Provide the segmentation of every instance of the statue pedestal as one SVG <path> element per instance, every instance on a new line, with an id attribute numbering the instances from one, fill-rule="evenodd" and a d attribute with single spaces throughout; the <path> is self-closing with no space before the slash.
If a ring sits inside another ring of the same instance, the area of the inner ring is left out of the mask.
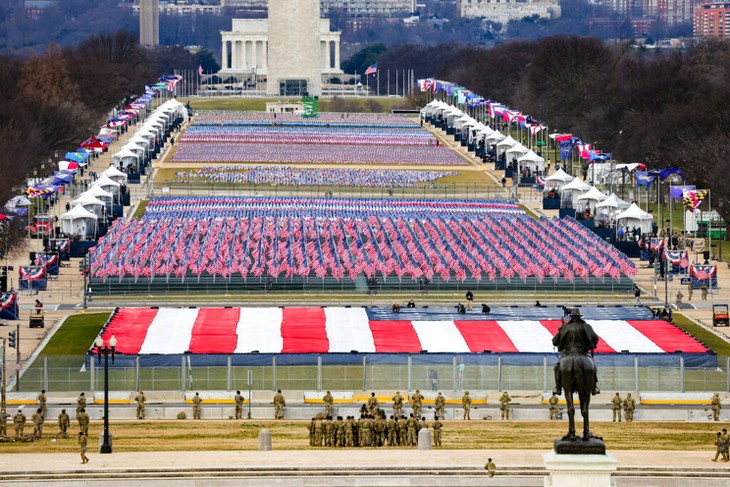
<path id="1" fill-rule="evenodd" d="M 544 463 L 549 475 L 545 478 L 544 487 L 613 487 L 615 484 L 610 475 L 617 470 L 618 461 L 614 456 L 606 454 L 557 454 L 554 450 L 543 455 Z"/>

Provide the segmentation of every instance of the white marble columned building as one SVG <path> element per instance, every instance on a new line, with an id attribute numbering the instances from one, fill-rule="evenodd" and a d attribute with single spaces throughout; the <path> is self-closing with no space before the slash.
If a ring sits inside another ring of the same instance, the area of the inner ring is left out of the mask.
<path id="1" fill-rule="evenodd" d="M 232 19 L 232 29 L 228 31 L 221 31 L 222 40 L 221 75 L 240 75 L 251 78 L 255 76 L 260 80 L 267 78 L 270 72 L 269 26 L 269 19 Z M 330 76 L 344 74 L 340 67 L 340 43 L 341 31 L 330 31 L 330 24 L 329 19 L 319 19 L 319 62 L 321 75 Z M 291 53 L 300 53 L 301 46 L 287 46 Z M 287 77 L 292 78 L 297 73 L 287 73 Z M 320 89 L 311 92 L 311 94 L 319 94 Z M 275 86 L 270 86 L 268 91 L 273 94 L 272 90 Z"/>

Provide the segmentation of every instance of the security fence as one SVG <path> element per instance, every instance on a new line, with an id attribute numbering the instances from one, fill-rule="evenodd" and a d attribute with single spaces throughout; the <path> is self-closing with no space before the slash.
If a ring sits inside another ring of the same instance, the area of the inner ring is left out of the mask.
<path id="1" fill-rule="evenodd" d="M 169 358 L 163 361 L 166 366 L 146 366 L 138 359 L 127 357 L 123 366 L 111 366 L 109 372 L 109 389 L 113 391 L 155 391 L 232 390 L 248 388 L 248 370 L 252 372 L 252 390 L 322 390 L 345 391 L 370 390 L 433 390 L 451 391 L 474 390 L 515 390 L 550 391 L 554 384 L 553 367 L 556 361 L 555 355 L 533 354 L 348 354 L 262 355 L 248 365 L 238 365 L 238 356 L 216 356 L 216 363 L 228 364 L 220 366 L 197 365 L 186 355 L 173 358 L 177 365 L 171 366 Z M 632 390 L 655 392 L 730 391 L 730 357 L 718 357 L 718 367 L 695 367 L 689 365 L 695 360 L 683 354 L 617 354 L 609 356 L 597 356 L 599 385 L 603 391 Z M 103 368 L 91 357 L 41 357 L 21 374 L 20 391 L 37 391 L 43 389 L 52 392 L 101 391 L 104 385 Z M 15 390 L 14 375 L 8 378 L 10 390 Z"/>

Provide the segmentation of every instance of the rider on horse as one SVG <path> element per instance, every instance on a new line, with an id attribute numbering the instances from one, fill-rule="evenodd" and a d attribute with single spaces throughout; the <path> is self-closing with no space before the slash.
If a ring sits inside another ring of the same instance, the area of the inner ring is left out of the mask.
<path id="1" fill-rule="evenodd" d="M 561 326 L 552 341 L 553 345 L 557 347 L 562 356 L 575 354 L 584 355 L 593 359 L 593 351 L 597 346 L 599 338 L 591 326 L 580 318 L 580 313 L 578 309 L 574 308 L 570 315 L 570 320 Z M 562 394 L 562 378 L 560 370 L 560 358 L 554 368 L 555 382 L 556 386 L 553 390 L 553 394 L 558 395 Z M 601 393 L 596 384 L 591 391 L 592 396 Z M 594 384 L 598 381 L 594 366 Z"/>

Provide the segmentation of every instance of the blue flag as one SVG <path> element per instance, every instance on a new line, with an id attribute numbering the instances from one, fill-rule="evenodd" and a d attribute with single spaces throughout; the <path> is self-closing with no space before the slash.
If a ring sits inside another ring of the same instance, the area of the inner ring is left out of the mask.
<path id="1" fill-rule="evenodd" d="M 674 174 L 676 174 L 682 178 L 684 181 L 684 177 L 681 170 L 675 166 L 671 166 L 671 167 L 666 168 L 659 171 L 659 176 L 661 180 L 662 181 L 667 180 L 666 179 Z"/>
<path id="2" fill-rule="evenodd" d="M 636 182 L 637 186 L 645 186 L 648 190 L 648 188 L 655 180 L 656 176 L 647 172 L 641 172 L 637 171 L 635 174 Z"/>

